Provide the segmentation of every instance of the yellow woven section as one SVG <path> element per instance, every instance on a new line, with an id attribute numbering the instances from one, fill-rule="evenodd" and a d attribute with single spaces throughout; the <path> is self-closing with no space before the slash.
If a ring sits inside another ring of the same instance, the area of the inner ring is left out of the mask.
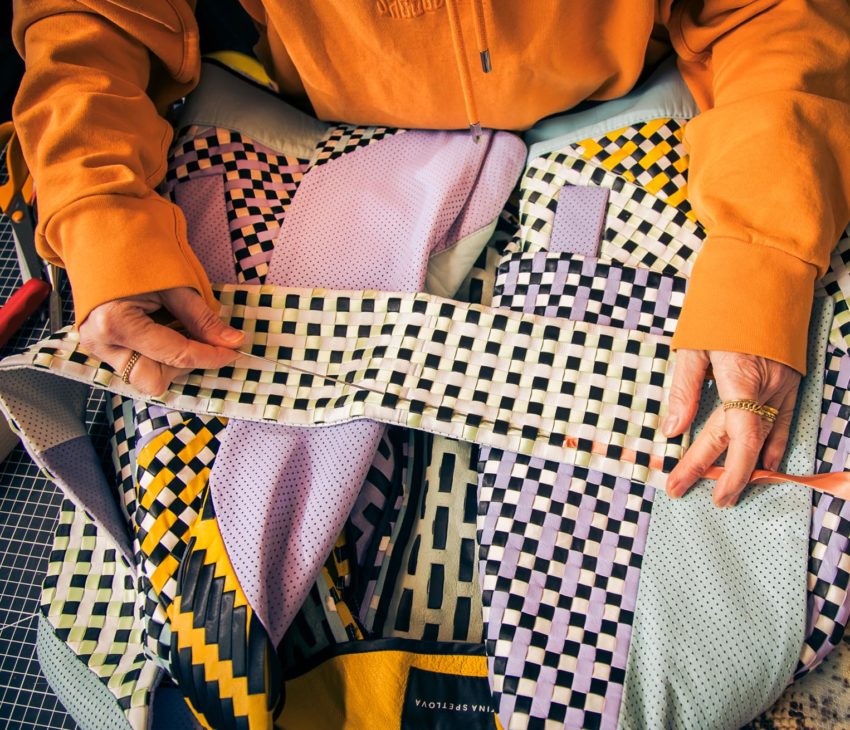
<path id="1" fill-rule="evenodd" d="M 205 621 L 198 628 L 194 625 L 198 611 L 205 611 L 205 607 L 196 605 L 190 610 L 184 610 L 182 596 L 178 594 L 167 611 L 172 631 L 172 640 L 176 642 L 177 651 L 190 650 L 192 667 L 202 666 L 204 684 L 208 687 L 214 682 L 217 694 L 216 703 L 228 698 L 233 702 L 233 712 L 230 718 L 246 719 L 248 728 L 269 728 L 274 720 L 268 706 L 268 667 L 266 667 L 263 691 L 249 691 L 248 676 L 234 676 L 233 661 L 221 657 L 218 643 L 208 641 Z M 239 583 L 226 551 L 217 521 L 210 510 L 205 509 L 203 514 L 193 525 L 190 535 L 194 540 L 191 550 L 191 556 L 201 555 L 204 565 L 214 565 L 214 579 L 224 577 L 223 595 L 233 594 L 233 608 L 246 608 L 245 636 L 241 637 L 243 654 L 247 657 L 252 645 L 249 637 L 252 627 L 253 612 Z M 187 702 L 199 721 L 206 727 L 211 727 L 201 708 L 195 707 L 187 696 Z M 230 640 L 235 643 L 241 638 L 231 635 Z"/>
<path id="2" fill-rule="evenodd" d="M 649 121 L 639 126 L 630 126 L 615 130 L 599 138 L 589 138 L 576 143 L 575 148 L 582 158 L 620 175 L 625 179 L 640 186 L 673 206 L 682 208 L 687 199 L 686 173 L 688 166 L 688 157 L 683 147 L 684 126 L 664 118 Z M 692 220 L 697 220 L 690 207 L 685 205 L 684 212 Z"/>

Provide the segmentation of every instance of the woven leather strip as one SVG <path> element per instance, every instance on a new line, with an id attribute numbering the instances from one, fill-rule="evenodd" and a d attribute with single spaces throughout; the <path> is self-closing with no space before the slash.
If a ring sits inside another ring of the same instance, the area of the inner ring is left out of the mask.
<path id="1" fill-rule="evenodd" d="M 205 414 L 306 426 L 328 425 L 361 418 L 401 425 L 509 451 L 568 463 L 657 486 L 683 453 L 682 438 L 668 440 L 656 430 L 671 374 L 669 337 L 635 330 L 626 337 L 619 328 L 521 313 L 451 300 L 424 294 L 228 285 L 218 288 L 222 318 L 246 332 L 253 355 L 217 371 L 194 372 L 172 384 L 161 398 L 145 398 L 168 407 Z M 4 368 L 33 366 L 135 398 L 143 397 L 108 367 L 82 350 L 77 333 L 66 330 L 20 355 L 5 359 Z M 789 480 L 844 497 L 850 493 L 850 480 L 844 475 L 828 474 L 800 477 L 756 470 L 753 481 Z M 715 466 L 706 476 L 717 479 L 721 469 Z M 290 362 L 314 375 L 286 368 Z"/>
<path id="2" fill-rule="evenodd" d="M 655 431 L 668 381 L 669 337 L 634 331 L 625 337 L 621 329 L 461 303 L 428 295 L 230 285 L 219 288 L 223 318 L 246 332 L 252 353 L 281 362 L 277 366 L 248 356 L 218 371 L 195 372 L 174 383 L 161 399 L 150 399 L 172 408 L 245 419 L 314 426 L 362 418 L 403 425 L 511 451 L 572 463 L 644 482 L 682 456 L 682 440 L 668 440 Z M 22 355 L 5 361 L 5 367 L 30 364 L 137 398 L 139 394 L 80 347 L 77 334 L 67 331 Z M 313 376 L 286 369 L 288 361 L 318 374 Z"/>

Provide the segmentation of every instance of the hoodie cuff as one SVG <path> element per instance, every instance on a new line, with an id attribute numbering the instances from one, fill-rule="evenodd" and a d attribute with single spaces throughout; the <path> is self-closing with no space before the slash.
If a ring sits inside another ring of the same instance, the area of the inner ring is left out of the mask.
<path id="1" fill-rule="evenodd" d="M 804 375 L 806 370 L 807 337 L 817 272 L 815 267 L 777 249 L 734 239 L 709 237 L 697 256 L 672 344 L 675 349 L 716 350 L 756 355 L 786 364 Z"/>
<path id="2" fill-rule="evenodd" d="M 204 270 L 188 244 L 185 219 L 178 207 L 154 193 L 144 198 L 116 195 L 98 195 L 80 199 L 53 216 L 46 228 L 45 235 L 50 248 L 58 253 L 71 281 L 75 308 L 76 326 L 80 325 L 95 307 L 115 299 L 178 287 L 191 287 L 201 294 L 214 311 L 218 311 L 218 305 Z"/>

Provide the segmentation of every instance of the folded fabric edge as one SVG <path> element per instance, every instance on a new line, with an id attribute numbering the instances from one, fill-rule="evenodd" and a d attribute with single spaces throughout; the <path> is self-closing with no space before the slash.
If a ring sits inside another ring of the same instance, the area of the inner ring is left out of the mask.
<path id="1" fill-rule="evenodd" d="M 280 153 L 302 159 L 310 159 L 318 143 L 332 126 L 300 112 L 271 92 L 261 89 L 215 63 L 203 62 L 199 86 L 187 98 L 177 117 L 175 128 L 179 129 L 191 125 L 218 127 L 240 132 Z"/>
<path id="2" fill-rule="evenodd" d="M 36 650 L 41 669 L 50 686 L 76 723 L 86 730 L 147 730 L 149 723 L 149 710 L 145 708 L 134 713 L 134 722 L 130 720 L 106 685 L 92 672 L 56 634 L 48 619 L 39 613 L 37 631 Z"/>
<path id="3" fill-rule="evenodd" d="M 85 422 L 84 406 L 87 391 L 85 380 L 78 383 L 51 372 L 24 368 L 4 369 L 0 366 L 0 409 L 12 428 L 20 435 L 24 446 L 36 465 L 71 499 L 83 506 L 89 516 L 114 544 L 128 566 L 134 565 L 132 545 L 118 502 L 117 495 L 113 494 L 87 433 Z"/>

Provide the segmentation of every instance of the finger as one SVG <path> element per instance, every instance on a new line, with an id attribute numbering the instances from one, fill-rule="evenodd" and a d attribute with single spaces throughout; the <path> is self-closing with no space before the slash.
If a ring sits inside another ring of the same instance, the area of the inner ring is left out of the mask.
<path id="1" fill-rule="evenodd" d="M 170 367 L 141 355 L 132 367 L 128 377 L 129 383 L 137 390 L 147 395 L 158 396 L 165 392 L 173 380 L 179 375 L 189 372 L 189 370 Z M 100 346 L 94 354 L 112 367 L 117 374 L 122 374 L 133 354 L 133 350 L 128 348 L 112 346 Z"/>
<path id="2" fill-rule="evenodd" d="M 231 348 L 239 347 L 244 341 L 244 334 L 238 330 L 225 324 L 215 312 L 211 310 L 204 299 L 192 289 L 184 287 L 168 290 L 162 293 L 163 302 L 168 309 L 181 323 L 192 337 L 202 342 L 215 346 Z"/>
<path id="3" fill-rule="evenodd" d="M 223 367 L 239 357 L 232 349 L 214 346 L 190 339 L 171 328 L 156 323 L 142 310 L 130 304 L 116 311 L 113 320 L 108 329 L 107 340 L 108 344 L 138 351 L 147 358 L 179 370 L 190 370 L 198 368 L 213 369 Z"/>
<path id="4" fill-rule="evenodd" d="M 728 445 L 723 474 L 718 480 L 713 493 L 714 504 L 719 507 L 730 507 L 736 504 L 756 467 L 759 455 L 772 424 L 761 416 L 739 409 L 730 409 L 725 412 L 725 427 L 728 437 Z"/>
<path id="5" fill-rule="evenodd" d="M 676 354 L 673 376 L 667 406 L 668 412 L 662 426 L 663 433 L 670 438 L 680 435 L 690 426 L 696 414 L 699 403 L 703 381 L 709 362 L 707 354 L 703 351 L 691 350 L 679 350 Z"/>
<path id="6" fill-rule="evenodd" d="M 776 421 L 766 439 L 762 454 L 762 462 L 765 469 L 772 470 L 778 469 L 783 456 L 786 450 L 799 387 L 799 379 L 791 387 L 778 407 L 779 411 Z"/>
<path id="7" fill-rule="evenodd" d="M 708 469 L 726 448 L 728 440 L 724 426 L 723 411 L 718 409 L 712 413 L 703 429 L 677 465 L 669 475 L 667 481 L 667 494 L 672 498 L 682 497 Z"/>

